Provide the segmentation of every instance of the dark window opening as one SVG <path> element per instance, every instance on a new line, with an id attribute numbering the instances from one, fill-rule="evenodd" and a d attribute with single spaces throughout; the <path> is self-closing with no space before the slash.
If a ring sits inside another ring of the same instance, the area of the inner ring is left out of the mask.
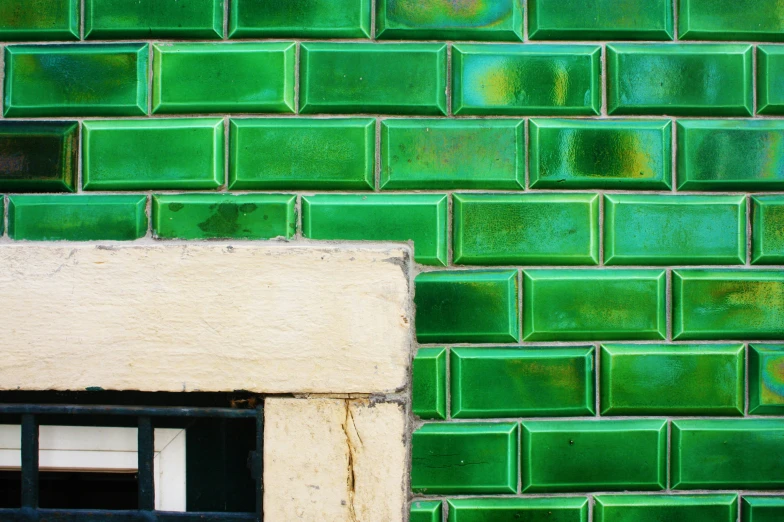
<path id="1" fill-rule="evenodd" d="M 137 473 L 114 473 L 55 471 L 44 471 L 39 473 L 39 507 L 44 508 L 127 510 L 138 510 Z M 21 471 L 0 471 L 0 508 L 19 508 L 21 501 Z"/>

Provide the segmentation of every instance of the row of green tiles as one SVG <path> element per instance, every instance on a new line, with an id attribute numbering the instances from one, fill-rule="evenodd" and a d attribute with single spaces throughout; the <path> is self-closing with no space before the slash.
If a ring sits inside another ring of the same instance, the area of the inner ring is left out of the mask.
<path id="1" fill-rule="evenodd" d="M 502 348 L 450 348 L 422 348 L 418 350 L 413 362 L 413 413 L 423 419 L 447 419 L 447 391 L 449 387 L 451 418 L 562 417 L 595 415 L 597 400 L 597 367 L 601 368 L 598 377 L 598 401 L 600 414 L 611 416 L 641 415 L 645 416 L 670 415 L 740 416 L 744 415 L 746 382 L 746 350 L 743 344 L 675 345 L 654 345 L 603 344 L 600 349 L 601 365 L 597 365 L 594 346 Z M 751 344 L 748 353 L 749 415 L 784 415 L 784 345 Z M 447 375 L 447 357 L 451 371 Z"/>
<path id="2" fill-rule="evenodd" d="M 522 493 L 538 493 L 608 491 L 659 491 L 667 488 L 669 459 L 669 487 L 674 490 L 714 489 L 783 490 L 784 483 L 784 420 L 754 419 L 668 420 L 661 419 L 603 420 L 545 420 L 499 423 L 428 423 L 415 430 L 412 436 L 411 490 L 423 494 L 515 494 L 518 490 L 518 479 L 522 477 Z M 671 431 L 671 447 L 668 459 L 668 426 Z"/>
<path id="3" fill-rule="evenodd" d="M 602 100 L 601 46 L 595 45 L 461 44 L 451 46 L 452 110 L 456 115 L 600 115 Z M 743 116 L 753 115 L 755 46 L 742 44 L 613 44 L 607 46 L 607 110 L 609 114 Z M 447 115 L 448 45 L 440 43 L 394 44 L 308 42 L 300 45 L 299 112 Z M 143 115 L 148 113 L 149 43 L 120 44 L 14 45 L 5 47 L 5 81 L 4 114 L 9 117 L 38 116 Z M 152 113 L 295 113 L 297 45 L 293 42 L 235 43 L 178 43 L 153 45 Z M 757 113 L 784 115 L 784 46 L 759 45 L 757 55 Z"/>

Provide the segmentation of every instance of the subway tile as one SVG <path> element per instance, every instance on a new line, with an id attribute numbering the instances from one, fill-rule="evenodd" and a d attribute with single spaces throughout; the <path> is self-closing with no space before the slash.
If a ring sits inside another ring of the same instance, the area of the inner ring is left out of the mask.
<path id="1" fill-rule="evenodd" d="M 240 113 L 294 113 L 296 44 L 291 42 L 237 42 L 231 43 L 182 43 L 153 45 L 153 65 L 152 108 L 154 113 L 219 113 L 223 112 Z"/>
<path id="2" fill-rule="evenodd" d="M 176 2 L 156 0 L 85 0 L 85 19 L 84 24 L 85 38 L 93 39 L 156 38 L 195 38 L 214 39 L 223 37 L 223 0 L 193 0 Z"/>
<path id="3" fill-rule="evenodd" d="M 452 108 L 455 115 L 599 115 L 601 105 L 601 48 L 593 45 L 467 44 L 457 44 L 452 47 L 453 70 L 452 75 Z"/>
<path id="4" fill-rule="evenodd" d="M 721 40 L 780 41 L 784 40 L 782 29 L 784 25 L 784 8 L 779 0 L 679 0 L 679 38 L 683 40 Z"/>
<path id="5" fill-rule="evenodd" d="M 67 44 L 63 45 L 28 45 L 6 46 L 5 51 L 5 90 L 4 113 L 5 117 L 60 116 L 126 116 L 143 115 L 147 114 L 148 44 L 103 44 L 97 45 Z"/>
<path id="6" fill-rule="evenodd" d="M 752 70 L 753 46 L 745 44 L 612 44 L 607 46 L 608 88 L 607 95 L 608 113 L 612 115 L 641 114 L 663 115 L 748 116 L 753 115 Z"/>
<path id="7" fill-rule="evenodd" d="M 659 340 L 666 339 L 666 310 L 665 272 L 661 270 L 569 270 L 527 270 L 523 271 L 524 287 L 524 341 Z"/>
<path id="8" fill-rule="evenodd" d="M 657 419 L 637 419 L 633 420 L 569 421 L 526 421 L 522 423 L 521 461 L 522 465 L 522 489 L 524 493 L 587 491 L 643 491 L 664 489 L 666 485 L 667 437 L 667 421 Z"/>
<path id="9" fill-rule="evenodd" d="M 592 120 L 532 119 L 529 123 L 530 161 L 530 177 L 531 189 L 590 189 L 667 190 L 671 189 L 672 167 L 671 121 L 667 120 L 652 121 L 634 120 Z"/>
<path id="10" fill-rule="evenodd" d="M 518 423 L 472 423 L 446 424 L 426 424 L 412 434 L 412 464 L 410 476 L 412 489 L 415 493 L 432 494 L 453 494 L 462 493 L 481 494 L 501 493 L 516 494 L 518 481 Z"/>
<path id="11" fill-rule="evenodd" d="M 577 347 L 539 348 L 451 348 L 451 414 L 453 418 L 484 418 L 595 415 L 594 368 L 594 348 L 590 346 Z"/>
<path id="12" fill-rule="evenodd" d="M 468 120 L 392 119 L 381 122 L 381 189 L 501 189 L 519 190 L 524 188 L 525 166 L 525 149 L 524 124 L 522 120 Z"/>
<path id="13" fill-rule="evenodd" d="M 524 521 L 539 522 L 589 522 L 589 500 L 585 497 L 560 497 L 556 498 L 498 498 L 476 499 L 448 499 L 449 511 L 448 522 L 517 522 Z"/>
<path id="14" fill-rule="evenodd" d="M 752 264 L 784 264 L 784 235 L 782 231 L 784 227 L 784 196 L 778 196 L 753 196 L 751 200 L 752 210 L 751 214 L 752 222 L 752 251 L 751 260 Z"/>
<path id="15" fill-rule="evenodd" d="M 296 231 L 296 220 L 295 211 L 296 195 L 244 194 L 183 194 L 181 195 L 157 195 L 153 197 L 153 232 L 156 237 L 163 239 L 209 239 L 218 238 L 241 239 L 270 239 L 280 237 L 287 239 L 292 238 Z"/>
<path id="16" fill-rule="evenodd" d="M 370 118 L 360 118 L 350 119 L 267 118 L 263 119 L 231 119 L 229 187 L 234 190 L 290 190 L 294 189 L 317 190 L 372 190 L 375 185 L 375 159 L 376 121 Z"/>
<path id="17" fill-rule="evenodd" d="M 723 415 L 732 416 L 743 415 L 745 390 L 745 350 L 742 344 L 720 345 L 637 345 L 605 344 L 601 349 L 600 405 L 602 415 Z"/>
<path id="18" fill-rule="evenodd" d="M 652 522 L 675 521 L 702 522 L 738 522 L 738 496 L 734 494 L 721 495 L 600 495 L 596 497 L 595 516 L 596 522 Z"/>
<path id="19" fill-rule="evenodd" d="M 225 160 L 224 149 L 224 124 L 222 118 L 199 119 L 165 119 L 88 121 L 83 123 L 83 182 L 85 190 L 106 190 L 217 189 L 223 184 Z"/>
<path id="20" fill-rule="evenodd" d="M 784 94 L 780 91 L 784 85 L 784 46 L 759 45 L 757 56 L 758 61 L 757 66 L 757 110 L 758 114 L 771 115 L 784 115 Z"/>
<path id="21" fill-rule="evenodd" d="M 770 344 L 750 344 L 749 349 L 749 415 L 779 415 L 784 414 L 784 345 Z"/>
<path id="22" fill-rule="evenodd" d="M 742 501 L 742 514 L 741 519 L 745 522 L 779 522 L 784 519 L 784 497 L 756 497 L 744 495 Z"/>
<path id="23" fill-rule="evenodd" d="M 416 324 L 417 338 L 420 343 L 510 343 L 519 341 L 518 274 L 516 270 L 482 271 L 445 271 L 421 273 L 415 278 L 416 291 L 414 301 L 416 308 Z"/>
<path id="24" fill-rule="evenodd" d="M 705 265 L 709 264 L 740 265 L 746 262 L 746 196 L 679 196 L 614 194 L 605 196 L 604 248 L 605 264 L 610 265 Z"/>
<path id="25" fill-rule="evenodd" d="M 410 515 L 409 522 L 442 522 L 442 501 L 430 501 L 416 500 L 411 503 L 410 510 Z"/>
<path id="26" fill-rule="evenodd" d="M 720 490 L 733 489 L 767 490 L 784 488 L 784 454 L 781 450 L 784 437 L 784 420 L 745 419 L 727 420 L 712 420 L 673 420 L 672 427 L 671 487 L 675 490 L 702 489 Z"/>
<path id="27" fill-rule="evenodd" d="M 447 354 L 445 348 L 420 348 L 417 352 L 412 364 L 412 410 L 414 414 L 423 419 L 446 419 L 446 366 Z"/>
<path id="28" fill-rule="evenodd" d="M 39 40 L 78 40 L 80 35 L 79 15 L 80 11 L 80 0 L 0 0 L 0 41 Z"/>
<path id="29" fill-rule="evenodd" d="M 369 38 L 371 31 L 371 0 L 309 0 L 305 2 L 291 2 L 244 0 L 223 0 L 230 1 L 229 16 L 229 38 L 270 38 L 279 37 L 302 38 Z"/>
<path id="30" fill-rule="evenodd" d="M 443 115 L 447 114 L 446 105 L 447 45 L 438 43 L 390 44 L 309 42 L 301 44 L 300 57 L 300 112 L 304 114 L 321 113 L 374 113 L 416 115 Z"/>
<path id="31" fill-rule="evenodd" d="M 78 160 L 79 124 L 71 121 L 53 122 L 23 122 L 5 121 L 0 123 L 0 190 L 11 192 L 73 192 L 76 184 Z"/>
<path id="32" fill-rule="evenodd" d="M 455 194 L 454 199 L 454 258 L 456 264 L 473 265 L 597 265 L 599 261 L 599 196 L 595 194 Z"/>

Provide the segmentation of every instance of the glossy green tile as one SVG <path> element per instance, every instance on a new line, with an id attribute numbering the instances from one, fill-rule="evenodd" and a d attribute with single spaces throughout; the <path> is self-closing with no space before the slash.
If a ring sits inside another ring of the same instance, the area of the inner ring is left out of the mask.
<path id="1" fill-rule="evenodd" d="M 85 38 L 90 39 L 159 38 L 197 38 L 214 39 L 223 37 L 223 0 L 137 0 L 133 1 L 123 0 L 85 0 Z"/>
<path id="2" fill-rule="evenodd" d="M 442 522 L 442 501 L 426 501 L 416 500 L 411 503 L 409 522 Z"/>
<path id="3" fill-rule="evenodd" d="M 447 384 L 446 373 L 447 351 L 443 348 L 420 348 L 412 362 L 412 410 L 414 414 L 423 419 L 446 419 L 446 388 Z"/>
<path id="4" fill-rule="evenodd" d="M 412 490 L 416 493 L 433 494 L 445 493 L 450 494 L 466 493 L 479 494 L 502 493 L 511 494 L 516 493 L 518 480 L 518 423 L 440 424 L 426 424 L 412 434 L 412 464 L 410 476 Z"/>
<path id="5" fill-rule="evenodd" d="M 752 69 L 753 46 L 745 44 L 612 44 L 607 46 L 608 88 L 607 95 L 608 113 L 616 115 L 629 114 L 727 116 L 749 116 L 753 114 Z"/>
<path id="6" fill-rule="evenodd" d="M 600 402 L 602 415 L 743 415 L 745 390 L 745 351 L 743 345 L 632 345 L 610 344 L 601 347 L 601 383 Z"/>
<path id="7" fill-rule="evenodd" d="M 95 45 L 69 44 L 65 45 L 29 45 L 7 46 L 5 50 L 5 86 L 4 115 L 8 117 L 31 116 L 126 116 L 143 115 L 147 114 L 148 44 L 107 44 Z"/>
<path id="8" fill-rule="evenodd" d="M 784 519 L 784 497 L 756 497 L 744 496 L 742 500 L 742 518 L 743 522 L 779 522 Z"/>
<path id="9" fill-rule="evenodd" d="M 296 44 L 289 42 L 243 42 L 239 43 L 185 43 L 153 45 L 153 62 L 152 107 L 154 113 L 213 113 L 217 112 L 278 113 L 294 113 Z"/>
<path id="10" fill-rule="evenodd" d="M 781 449 L 784 438 L 784 420 L 737 419 L 733 420 L 672 420 L 671 488 L 676 490 L 699 489 L 739 489 L 762 490 L 784 488 L 784 453 Z"/>
<path id="11" fill-rule="evenodd" d="M 581 347 L 535 348 L 451 348 L 451 414 L 453 418 L 485 418 L 595 415 L 594 368 L 594 347 Z"/>
<path id="12" fill-rule="evenodd" d="M 290 240 L 296 232 L 296 217 L 295 213 L 296 195 L 246 194 L 183 194 L 181 195 L 155 195 L 152 202 L 153 232 L 156 237 L 163 239 L 210 239 L 217 238 L 240 239 L 268 239 L 280 237 Z"/>
<path id="13" fill-rule="evenodd" d="M 595 516 L 596 522 L 664 522 L 668 521 L 709 522 L 738 522 L 738 496 L 734 494 L 727 495 L 677 495 L 600 495 L 596 497 Z"/>
<path id="14" fill-rule="evenodd" d="M 784 339 L 784 272 L 779 271 L 683 270 L 679 269 L 672 272 L 673 316 L 673 339 L 682 340 L 713 339 Z"/>
<path id="15" fill-rule="evenodd" d="M 304 114 L 321 113 L 363 113 L 446 115 L 446 88 L 447 46 L 439 43 L 390 44 L 309 42 L 301 44 L 300 55 L 300 112 Z"/>
<path id="16" fill-rule="evenodd" d="M 527 270 L 523 271 L 524 287 L 524 341 L 651 340 L 665 339 L 666 329 L 666 309 L 665 272 L 657 270 Z"/>
<path id="17" fill-rule="evenodd" d="M 447 210 L 447 196 L 440 194 L 353 194 L 302 196 L 303 236 L 310 239 L 335 240 L 368 240 L 405 242 L 413 240 L 415 260 L 419 263 L 430 265 L 445 266 L 447 253 L 446 232 Z"/>
<path id="18" fill-rule="evenodd" d="M 601 105 L 601 47 L 590 45 L 457 44 L 452 47 L 453 70 L 452 75 L 452 108 L 455 115 L 599 115 Z"/>
<path id="19" fill-rule="evenodd" d="M 148 228 L 148 219 L 146 213 L 147 196 L 142 195 L 51 195 L 47 196 L 9 196 L 8 229 L 10 239 L 40 241 L 64 240 L 71 241 L 114 240 L 134 240 L 144 236 Z"/>
<path id="20" fill-rule="evenodd" d="M 768 344 L 750 344 L 749 349 L 749 415 L 779 415 L 784 414 L 784 345 Z"/>
<path id="21" fill-rule="evenodd" d="M 524 188 L 525 166 L 525 149 L 524 124 L 522 120 L 476 120 L 392 119 L 381 122 L 381 189 L 520 189 Z"/>
<path id="22" fill-rule="evenodd" d="M 376 122 L 370 118 L 342 119 L 267 118 L 263 119 L 231 119 L 229 188 L 235 190 L 303 189 L 308 190 L 372 190 L 375 185 L 375 156 Z"/>
<path id="23" fill-rule="evenodd" d="M 529 0 L 528 35 L 531 40 L 605 40 L 609 39 L 632 40 L 672 40 L 674 32 L 672 0 L 650 0 L 642 2 L 637 0 L 595 0 L 589 3 L 582 0 Z"/>
<path id="24" fill-rule="evenodd" d="M 80 0 L 0 0 L 0 41 L 71 40 L 78 40 L 80 31 L 79 22 Z"/>
<path id="25" fill-rule="evenodd" d="M 685 40 L 721 40 L 780 41 L 784 40 L 784 4 L 777 0 L 679 0 L 679 38 Z"/>
<path id="26" fill-rule="evenodd" d="M 599 261 L 599 196 L 595 194 L 455 194 L 453 198 L 454 211 L 454 260 L 455 264 L 474 265 L 597 265 Z"/>
<path id="27" fill-rule="evenodd" d="M 504 498 L 482 499 L 458 499 L 448 500 L 449 508 L 449 522 L 589 522 L 589 500 L 584 497 L 559 497 L 557 498 Z"/>
<path id="28" fill-rule="evenodd" d="M 757 56 L 757 69 L 758 73 L 757 84 L 757 113 L 768 115 L 784 115 L 784 96 L 781 91 L 784 86 L 784 46 L 759 45 Z"/>
<path id="29" fill-rule="evenodd" d="M 282 37 L 315 38 L 369 38 L 371 30 L 371 0 L 308 0 L 284 1 L 230 0 L 229 25 L 229 38 L 259 38 Z"/>
<path id="30" fill-rule="evenodd" d="M 664 489 L 666 485 L 667 435 L 667 421 L 654 419 L 634 420 L 568 421 L 526 421 L 522 423 L 521 459 L 522 465 L 522 489 L 524 493 L 585 491 L 643 491 Z"/>
<path id="31" fill-rule="evenodd" d="M 75 122 L 19 122 L 5 121 L 0 123 L 0 190 L 11 192 L 72 192 L 75 186 L 78 166 L 79 123 Z"/>
<path id="32" fill-rule="evenodd" d="M 529 123 L 530 161 L 530 187 L 537 189 L 582 189 L 667 190 L 671 188 L 672 167 L 671 121 L 531 119 Z"/>
<path id="33" fill-rule="evenodd" d="M 752 196 L 751 200 L 752 238 L 752 249 L 751 260 L 752 264 L 784 264 L 784 196 Z"/>
<path id="34" fill-rule="evenodd" d="M 604 247 L 604 260 L 607 265 L 671 265 L 744 264 L 746 260 L 746 196 L 679 196 L 614 194 L 605 196 Z"/>
<path id="35" fill-rule="evenodd" d="M 380 39 L 466 40 L 523 41 L 523 11 L 522 2 L 515 0 L 480 0 L 467 3 L 448 0 L 432 0 L 428 2 L 417 0 L 378 0 L 376 16 L 376 37 Z"/>
<path id="36" fill-rule="evenodd" d="M 484 343 L 510 343 L 519 341 L 518 280 L 517 270 L 496 270 L 492 271 L 445 271 L 421 273 L 415 278 L 416 331 L 418 341 L 422 343 L 459 343 L 463 342 Z"/>
<path id="37" fill-rule="evenodd" d="M 83 122 L 83 184 L 85 190 L 106 190 L 217 189 L 223 184 L 225 160 L 224 147 L 224 124 L 221 118 L 188 119 L 107 120 Z"/>

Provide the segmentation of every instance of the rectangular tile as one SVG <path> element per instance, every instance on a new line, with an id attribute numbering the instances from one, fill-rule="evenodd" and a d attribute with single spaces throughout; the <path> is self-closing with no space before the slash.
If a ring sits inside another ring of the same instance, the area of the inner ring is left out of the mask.
<path id="1" fill-rule="evenodd" d="M 784 50 L 781 46 L 759 45 L 757 55 L 758 62 L 757 67 L 757 113 L 767 115 L 784 115 L 784 96 L 781 92 L 781 86 L 784 81 Z"/>
<path id="2" fill-rule="evenodd" d="M 743 344 L 724 345 L 636 345 L 606 344 L 601 347 L 601 385 L 600 402 L 602 415 L 743 415 L 745 398 L 745 352 Z"/>
<path id="3" fill-rule="evenodd" d="M 370 38 L 371 26 L 371 0 L 309 0 L 305 2 L 260 2 L 256 0 L 223 0 L 230 1 L 229 14 L 229 38 L 269 38 L 273 37 L 306 38 Z"/>
<path id="4" fill-rule="evenodd" d="M 530 160 L 530 188 L 541 189 L 620 189 L 669 190 L 671 186 L 672 146 L 670 121 L 532 119 L 529 124 Z"/>
<path id="5" fill-rule="evenodd" d="M 751 197 L 752 250 L 750 263 L 763 265 L 770 264 L 784 264 L 784 236 L 781 232 L 784 227 L 784 196 L 755 196 Z"/>
<path id="6" fill-rule="evenodd" d="M 671 487 L 676 490 L 701 489 L 739 489 L 762 490 L 784 488 L 784 454 L 781 450 L 784 439 L 784 420 L 737 419 L 733 420 L 673 420 L 672 425 Z"/>
<path id="7" fill-rule="evenodd" d="M 79 22 L 80 0 L 0 0 L 0 41 L 41 40 L 78 40 L 80 32 Z"/>
<path id="8" fill-rule="evenodd" d="M 646 419 L 640 420 L 567 421 L 526 421 L 522 423 L 522 435 L 521 452 L 523 493 L 586 491 L 643 491 L 664 489 L 666 485 L 667 435 L 667 422 L 663 420 Z"/>
<path id="9" fill-rule="evenodd" d="M 411 503 L 409 522 L 442 522 L 442 501 L 428 501 L 416 500 Z"/>
<path id="10" fill-rule="evenodd" d="M 594 348 L 590 346 L 578 347 L 538 348 L 451 348 L 451 414 L 453 418 L 485 418 L 595 415 L 594 368 Z"/>
<path id="11" fill-rule="evenodd" d="M 4 113 L 5 117 L 62 116 L 135 116 L 147 114 L 148 44 L 104 44 L 96 45 L 68 44 L 64 45 L 29 45 L 7 46 L 5 50 L 5 90 Z"/>
<path id="12" fill-rule="evenodd" d="M 742 500 L 742 518 L 743 522 L 780 522 L 784 517 L 784 497 L 758 497 L 744 496 Z"/>
<path id="13" fill-rule="evenodd" d="M 323 113 L 358 113 L 446 115 L 446 88 L 447 46 L 439 43 L 390 44 L 309 42 L 301 44 L 300 55 L 300 112 L 304 114 Z"/>
<path id="14" fill-rule="evenodd" d="M 600 495 L 596 497 L 595 516 L 596 522 L 650 522 L 673 521 L 704 522 L 738 522 L 738 496 L 734 494 L 727 495 L 621 495 Z"/>
<path id="15" fill-rule="evenodd" d="M 457 44 L 452 47 L 453 70 L 452 75 L 453 100 L 452 108 L 455 115 L 599 115 L 601 106 L 601 47 L 588 45 L 525 45 L 503 44 L 499 45 Z"/>
<path id="16" fill-rule="evenodd" d="M 513 494 L 517 492 L 518 474 L 518 423 L 479 423 L 473 424 L 461 423 L 457 424 L 426 424 L 412 433 L 412 444 L 411 488 L 416 493 L 430 494 L 491 493 Z"/>
<path id="17" fill-rule="evenodd" d="M 666 336 L 666 307 L 665 272 L 657 270 L 527 270 L 523 271 L 524 287 L 524 341 L 661 340 Z"/>
<path id="18" fill-rule="evenodd" d="M 153 44 L 153 64 L 152 105 L 153 113 L 294 113 L 296 44 L 289 42 L 244 42 L 240 43 L 193 43 Z"/>
<path id="19" fill-rule="evenodd" d="M 518 280 L 517 270 L 498 270 L 494 271 L 442 271 L 421 273 L 415 278 L 416 331 L 419 343 L 460 343 L 464 342 L 483 343 L 510 343 L 519 341 Z"/>
<path id="20" fill-rule="evenodd" d="M 679 196 L 614 194 L 605 196 L 604 247 L 604 260 L 607 265 L 705 265 L 709 264 L 740 265 L 746 262 L 746 196 Z"/>
<path id="21" fill-rule="evenodd" d="M 412 362 L 412 412 L 417 416 L 423 419 L 446 419 L 446 389 L 447 385 L 446 370 L 447 353 L 445 348 L 419 348 Z"/>
<path id="22" fill-rule="evenodd" d="M 468 120 L 392 119 L 382 121 L 381 134 L 381 189 L 507 189 L 516 190 L 524 188 L 525 166 L 525 149 L 524 124 L 522 120 Z"/>
<path id="23" fill-rule="evenodd" d="M 235 190 L 303 189 L 308 190 L 372 190 L 375 186 L 375 158 L 376 120 L 369 118 L 350 119 L 267 118 L 263 119 L 231 119 L 229 188 Z"/>
<path id="24" fill-rule="evenodd" d="M 782 29 L 784 25 L 784 13 L 781 3 L 776 0 L 679 0 L 679 38 L 683 40 L 721 40 L 780 41 L 784 40 Z"/>
<path id="25" fill-rule="evenodd" d="M 224 183 L 224 124 L 222 118 L 196 119 L 180 119 L 114 120 L 88 121 L 83 123 L 83 184 L 85 190 L 106 190 L 217 189 Z"/>
<path id="26" fill-rule="evenodd" d="M 186 1 L 137 0 L 130 2 L 126 0 L 85 0 L 85 19 L 84 23 L 85 39 L 161 38 L 194 38 L 215 39 L 223 37 L 223 0 L 192 0 Z"/>
<path id="27" fill-rule="evenodd" d="M 524 521 L 539 522 L 589 522 L 589 500 L 584 497 L 560 497 L 556 498 L 511 498 L 465 499 L 448 499 L 449 511 L 448 522 L 517 522 Z"/>
<path id="28" fill-rule="evenodd" d="M 628 114 L 730 116 L 749 116 L 753 114 L 752 71 L 753 46 L 744 44 L 612 44 L 607 46 L 608 87 L 607 100 L 609 114 L 620 115 Z"/>
<path id="29" fill-rule="evenodd" d="M 784 414 L 784 345 L 772 344 L 750 344 L 749 349 L 749 415 L 779 415 Z"/>
<path id="30" fill-rule="evenodd" d="M 5 121 L 0 124 L 0 190 L 11 192 L 73 192 L 75 187 L 78 166 L 79 122 L 19 122 Z"/>

